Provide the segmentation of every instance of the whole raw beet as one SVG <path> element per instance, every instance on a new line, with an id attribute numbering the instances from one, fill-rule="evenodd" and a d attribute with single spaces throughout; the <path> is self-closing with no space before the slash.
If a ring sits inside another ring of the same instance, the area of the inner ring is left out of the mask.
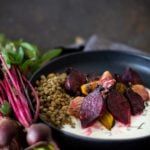
<path id="1" fill-rule="evenodd" d="M 138 73 L 134 70 L 130 68 L 126 68 L 126 69 L 122 76 L 122 81 L 127 84 L 130 82 L 133 84 L 142 84 L 142 80 Z"/>
<path id="2" fill-rule="evenodd" d="M 131 107 L 131 111 L 133 115 L 139 114 L 143 112 L 144 108 L 144 102 L 141 96 L 136 93 L 130 88 L 129 87 L 126 91 L 126 97 L 127 97 Z"/>
<path id="3" fill-rule="evenodd" d="M 76 95 L 80 95 L 81 92 L 80 87 L 81 85 L 87 82 L 86 80 L 86 76 L 79 71 L 73 69 L 69 69 L 69 72 L 67 69 L 68 75 L 65 81 L 64 86 L 66 90 L 69 94 Z"/>
<path id="4" fill-rule="evenodd" d="M 95 90 L 85 97 L 82 104 L 81 103 L 80 112 L 80 118 L 82 127 L 84 128 L 90 125 L 92 124 L 90 123 L 94 123 L 92 122 L 96 120 L 94 119 L 96 119 L 104 112 L 105 108 L 104 100 L 100 91 L 99 88 L 96 88 Z"/>
<path id="5" fill-rule="evenodd" d="M 107 98 L 107 105 L 108 109 L 114 117 L 117 120 L 124 124 L 129 124 L 130 122 L 130 115 L 131 117 L 130 106 L 128 101 L 124 96 L 124 95 L 120 93 L 115 90 L 112 90 L 109 94 Z"/>

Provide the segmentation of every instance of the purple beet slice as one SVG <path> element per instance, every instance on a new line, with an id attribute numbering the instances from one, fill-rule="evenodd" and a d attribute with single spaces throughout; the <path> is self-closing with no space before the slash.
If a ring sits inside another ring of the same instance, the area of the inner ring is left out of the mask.
<path id="1" fill-rule="evenodd" d="M 130 68 L 126 68 L 124 74 L 123 72 L 122 78 L 123 82 L 127 83 L 127 85 L 130 81 L 132 84 L 142 84 L 142 80 L 140 76 L 136 71 L 129 67 Z"/>
<path id="2" fill-rule="evenodd" d="M 131 108 L 132 115 L 136 115 L 142 113 L 144 109 L 144 102 L 141 96 L 134 92 L 132 89 L 128 88 L 126 91 L 126 97 L 127 97 L 130 104 Z"/>
<path id="3" fill-rule="evenodd" d="M 117 120 L 124 124 L 130 124 L 130 119 L 131 115 L 130 106 L 128 101 L 123 94 L 120 93 L 115 90 L 112 90 L 109 94 L 107 98 L 107 105 L 108 109 L 114 117 Z"/>
<path id="4" fill-rule="evenodd" d="M 81 103 L 80 112 L 80 118 L 81 124 L 83 128 L 87 127 L 93 123 L 104 111 L 104 100 L 100 91 L 99 92 L 99 88 L 96 88 L 96 89 L 85 97 L 82 104 Z"/>

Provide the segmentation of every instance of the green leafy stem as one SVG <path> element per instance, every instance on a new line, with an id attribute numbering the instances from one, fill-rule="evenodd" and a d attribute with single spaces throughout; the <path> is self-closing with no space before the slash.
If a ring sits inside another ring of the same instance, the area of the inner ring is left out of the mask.
<path id="1" fill-rule="evenodd" d="M 25 73 L 31 73 L 40 67 L 47 62 L 56 57 L 60 55 L 62 51 L 62 49 L 53 49 L 46 51 L 48 52 L 43 53 L 42 54 L 38 47 L 39 46 L 30 43 L 23 40 L 21 40 L 13 41 L 5 37 L 5 35 L 0 33 L 0 53 L 4 58 L 8 66 L 11 67 L 12 64 L 18 65 L 24 74 Z"/>

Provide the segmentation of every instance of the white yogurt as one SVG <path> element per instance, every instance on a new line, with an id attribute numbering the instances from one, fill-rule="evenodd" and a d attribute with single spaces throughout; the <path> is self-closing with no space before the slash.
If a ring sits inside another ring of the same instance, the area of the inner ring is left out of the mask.
<path id="1" fill-rule="evenodd" d="M 97 122 L 93 125 L 85 129 L 84 130 L 81 126 L 80 120 L 75 118 L 73 118 L 75 123 L 75 128 L 73 128 L 69 125 L 65 125 L 62 129 L 64 131 L 66 131 L 77 135 L 82 136 L 99 139 L 126 139 L 137 138 L 146 136 L 150 135 L 150 100 L 146 102 L 147 104 L 147 105 L 144 110 L 143 113 L 137 116 L 132 116 L 131 118 L 131 122 L 130 126 L 126 126 L 116 121 L 114 127 L 110 130 L 112 131 L 107 130 L 100 122 Z M 150 96 L 150 88 L 148 91 Z"/>

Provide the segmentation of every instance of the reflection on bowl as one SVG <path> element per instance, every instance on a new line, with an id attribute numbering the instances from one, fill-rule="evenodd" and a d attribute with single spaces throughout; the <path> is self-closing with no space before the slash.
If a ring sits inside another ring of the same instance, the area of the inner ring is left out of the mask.
<path id="1" fill-rule="evenodd" d="M 54 137 L 58 142 L 58 143 L 62 149 L 91 149 L 100 149 L 98 148 L 108 149 L 117 148 L 120 143 L 122 149 L 126 149 L 130 147 L 136 148 L 137 145 L 143 147 L 143 145 L 150 141 L 150 133 L 149 129 L 150 121 L 149 122 L 150 115 L 149 106 L 148 106 L 143 113 L 140 118 L 136 117 L 132 117 L 133 123 L 130 127 L 125 126 L 121 127 L 119 123 L 116 124 L 111 131 L 106 130 L 98 124 L 92 127 L 88 128 L 84 130 L 80 127 L 80 123 L 81 122 L 77 121 L 75 130 L 65 124 L 65 128 L 61 129 L 56 128 L 54 125 L 47 123 L 52 127 L 54 131 Z M 34 73 L 30 81 L 35 85 L 35 81 L 40 78 L 40 75 L 43 74 L 47 75 L 51 72 L 63 72 L 67 67 L 71 67 L 76 68 L 84 72 L 90 73 L 92 72 L 101 73 L 105 70 L 109 70 L 113 72 L 121 73 L 127 66 L 129 66 L 137 70 L 141 75 L 145 85 L 150 88 L 150 80 L 148 77 L 150 73 L 149 67 L 150 65 L 150 60 L 148 57 L 130 53 L 114 51 L 96 51 L 94 52 L 82 53 L 82 52 L 61 57 L 52 61 Z M 96 129 L 99 126 L 101 130 Z M 90 129 L 90 134 L 88 133 Z"/>

